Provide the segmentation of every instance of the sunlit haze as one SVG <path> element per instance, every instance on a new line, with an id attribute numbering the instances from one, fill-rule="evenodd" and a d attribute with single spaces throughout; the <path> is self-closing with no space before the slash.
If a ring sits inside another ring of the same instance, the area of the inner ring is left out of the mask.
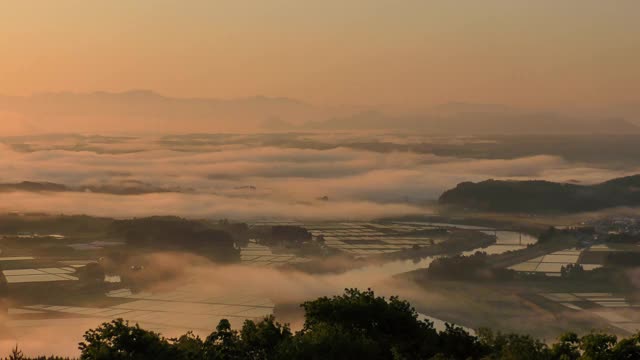
<path id="1" fill-rule="evenodd" d="M 640 3 L 633 0 L 606 2 L 594 0 L 544 1 L 499 0 L 458 2 L 409 0 L 400 2 L 380 0 L 324 1 L 277 0 L 273 1 L 151 1 L 96 1 L 64 0 L 56 1 L 5 1 L 0 17 L 0 70 L 1 92 L 7 95 L 28 95 L 33 93 L 67 91 L 80 92 L 149 89 L 171 96 L 229 98 L 259 95 L 291 97 L 321 105 L 384 105 L 413 108 L 453 101 L 496 103 L 533 107 L 579 106 L 585 107 L 638 101 L 640 77 L 640 33 L 637 21 Z"/>
<path id="2" fill-rule="evenodd" d="M 400 360 L 595 360 L 640 359 L 640 0 L 61 0 L 0 0 L 0 359 L 29 360 L 184 360 Z"/>

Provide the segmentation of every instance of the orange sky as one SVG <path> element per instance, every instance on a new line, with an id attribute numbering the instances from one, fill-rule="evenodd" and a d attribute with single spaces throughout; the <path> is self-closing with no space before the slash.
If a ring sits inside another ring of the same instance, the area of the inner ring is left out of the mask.
<path id="1" fill-rule="evenodd" d="M 143 88 L 174 96 L 233 97 L 257 95 L 288 96 L 320 104 L 391 104 L 406 107 L 419 107 L 447 101 L 491 102 L 525 106 L 592 106 L 640 100 L 640 0 L 560 0 L 485 0 L 481 1 L 421 0 L 326 0 L 320 1 L 280 0 L 58 0 L 54 1 L 4 0 L 0 17 L 0 93 L 21 95 L 47 91 L 118 91 Z"/>

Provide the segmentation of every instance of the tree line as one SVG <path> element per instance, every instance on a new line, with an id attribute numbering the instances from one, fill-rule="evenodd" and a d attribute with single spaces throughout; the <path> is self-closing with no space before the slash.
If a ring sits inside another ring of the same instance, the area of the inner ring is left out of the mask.
<path id="1" fill-rule="evenodd" d="M 342 295 L 319 298 L 302 304 L 305 314 L 303 329 L 293 332 L 288 325 L 277 322 L 272 315 L 258 321 L 247 320 L 239 330 L 233 329 L 228 320 L 221 320 L 214 331 L 204 338 L 188 333 L 177 338 L 169 338 L 119 319 L 108 322 L 86 332 L 79 346 L 81 360 L 141 360 L 145 359 L 172 360 L 264 360 L 297 359 L 322 360 L 326 359 L 409 360 L 417 359 L 446 360 L 470 359 L 503 360 L 597 360 L 640 359 L 640 334 L 620 339 L 614 335 L 602 332 L 592 332 L 582 336 L 572 333 L 563 334 L 556 342 L 549 344 L 529 336 L 511 333 L 506 334 L 485 329 L 478 330 L 477 334 L 472 334 L 459 327 L 447 324 L 445 330 L 437 331 L 430 321 L 420 320 L 416 311 L 407 301 L 394 297 L 388 299 L 378 296 L 371 290 L 346 289 Z M 26 359 L 16 347 L 11 359 Z M 62 359 L 54 357 L 38 359 Z"/>

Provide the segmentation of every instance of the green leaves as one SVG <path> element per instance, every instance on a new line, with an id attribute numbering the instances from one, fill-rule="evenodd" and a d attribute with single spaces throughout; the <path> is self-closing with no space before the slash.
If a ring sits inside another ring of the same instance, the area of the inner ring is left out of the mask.
<path id="1" fill-rule="evenodd" d="M 581 337 L 574 333 L 563 334 L 556 343 L 550 346 L 528 335 L 495 333 L 487 329 L 479 329 L 477 337 L 449 323 L 444 331 L 436 332 L 432 323 L 419 320 L 415 309 L 407 302 L 396 297 L 387 298 L 376 296 L 372 290 L 346 289 L 342 296 L 324 297 L 301 304 L 305 311 L 305 323 L 302 330 L 294 334 L 288 325 L 277 323 L 272 315 L 257 322 L 246 320 L 240 331 L 234 330 L 227 319 L 221 320 L 214 331 L 204 340 L 190 332 L 176 339 L 167 339 L 156 333 L 131 325 L 121 319 L 111 321 L 85 333 L 84 340 L 79 346 L 82 360 L 140 360 L 144 359 L 175 360 L 284 360 L 295 359 L 314 360 L 337 359 L 387 360 L 414 359 L 483 359 L 510 360 L 640 360 L 640 333 L 618 341 L 615 335 L 595 331 Z"/>
<path id="2" fill-rule="evenodd" d="M 79 344 L 79 348 L 81 352 L 81 359 L 92 360 L 112 359 L 116 360 L 121 359 L 141 360 L 146 359 L 156 359 L 160 360 L 167 359 L 175 359 L 178 353 L 174 346 L 158 334 L 151 331 L 144 330 L 137 325 L 131 326 L 120 318 L 107 323 L 103 323 L 99 328 L 87 331 L 84 336 L 84 341 Z"/>

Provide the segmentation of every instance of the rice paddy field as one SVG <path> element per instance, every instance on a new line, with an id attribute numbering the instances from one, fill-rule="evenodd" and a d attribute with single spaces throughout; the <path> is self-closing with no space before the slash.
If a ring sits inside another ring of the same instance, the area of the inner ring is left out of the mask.
<path id="1" fill-rule="evenodd" d="M 3 242 L 0 252 L 0 266 L 8 284 L 36 283 L 59 282 L 78 281 L 76 274 L 78 269 L 98 260 L 104 254 L 104 250 L 122 248 L 126 245 L 122 242 L 102 241 L 97 240 L 85 243 L 59 235 L 33 236 L 22 235 L 18 237 L 13 237 L 7 242 Z"/>
<path id="2" fill-rule="evenodd" d="M 95 307 L 63 306 L 52 304 L 37 304 L 8 309 L 10 314 L 15 316 L 10 325 L 16 327 L 41 326 L 45 319 L 68 318 L 75 318 L 82 322 L 91 319 L 98 321 L 108 321 L 114 318 L 122 318 L 133 323 L 137 323 L 146 328 L 162 332 L 164 334 L 177 334 L 192 330 L 197 333 L 206 335 L 222 318 L 227 319 L 235 326 L 241 326 L 246 319 L 257 319 L 273 313 L 274 304 L 268 299 L 262 296 L 248 292 L 220 295 L 211 295 L 199 288 L 186 286 L 172 291 L 153 293 L 148 292 L 134 293 L 127 289 L 110 291 L 106 296 L 119 300 L 119 304 L 106 307 Z"/>
<path id="3" fill-rule="evenodd" d="M 430 246 L 440 240 L 419 236 L 411 236 L 410 233 L 435 228 L 431 226 L 397 223 L 346 222 L 328 223 L 273 222 L 261 222 L 254 225 L 295 225 L 304 227 L 314 236 L 323 236 L 326 246 L 349 254 L 361 256 L 374 255 L 399 251 L 410 249 L 415 246 Z"/>
<path id="4" fill-rule="evenodd" d="M 432 281 L 424 288 L 425 292 L 409 298 L 418 311 L 426 313 L 437 318 L 442 319 L 474 329 L 485 327 L 507 331 L 530 334 L 543 339 L 552 340 L 564 332 L 571 330 L 581 333 L 587 332 L 592 329 L 603 329 L 608 325 L 607 321 L 600 317 L 582 312 L 573 311 L 539 296 L 536 288 L 529 288 L 518 286 L 511 286 L 482 282 Z M 614 333 L 629 335 L 626 331 L 618 328 Z M 541 300 L 535 301 L 529 300 L 533 296 Z"/>
<path id="5" fill-rule="evenodd" d="M 484 233 L 495 236 L 497 241 L 494 244 L 480 250 L 490 255 L 501 254 L 508 251 L 513 251 L 525 249 L 529 245 L 535 244 L 537 241 L 536 237 L 523 233 L 511 231 L 503 231 L 481 230 Z M 463 255 L 471 255 L 476 250 L 464 252 Z"/>
<path id="6" fill-rule="evenodd" d="M 274 312 L 275 303 L 263 294 L 253 292 L 249 289 L 222 294 L 213 294 L 189 284 L 173 289 L 134 292 L 118 284 L 113 284 L 106 293 L 94 294 L 92 298 L 74 302 L 72 293 L 66 301 L 40 299 L 36 302 L 15 304 L 9 310 L 8 325 L 15 329 L 16 339 L 22 334 L 32 334 L 32 329 L 87 328 L 118 317 L 170 336 L 184 333 L 190 330 L 202 335 L 208 334 L 221 318 L 229 319 L 234 327 L 239 327 L 246 319 L 259 319 Z M 557 305 L 561 310 L 534 305 L 513 291 L 502 289 L 482 289 L 471 284 L 462 287 L 443 284 L 428 302 L 412 299 L 428 315 L 470 326 L 487 325 L 496 327 L 503 323 L 513 327 L 510 321 L 524 314 L 533 321 L 539 317 L 553 319 L 558 311 L 576 314 L 576 318 L 558 324 L 558 329 L 581 323 L 576 321 L 584 312 L 625 333 L 640 326 L 640 320 L 634 315 L 624 315 L 629 312 L 638 313 L 638 305 L 616 294 L 600 293 L 589 293 L 536 292 L 545 303 Z M 492 254 L 501 254 L 508 251 L 523 249 L 536 242 L 536 238 L 519 232 L 444 223 L 392 221 L 380 222 L 329 222 L 261 221 L 250 225 L 295 225 L 304 227 L 315 237 L 322 237 L 329 248 L 358 258 L 362 258 L 432 246 L 447 240 L 445 234 L 455 229 L 472 230 L 495 236 L 497 241 L 489 247 L 467 251 L 462 254 L 471 254 L 479 250 Z M 0 254 L 0 265 L 10 286 L 54 286 L 77 283 L 79 270 L 112 249 L 126 249 L 126 245 L 110 239 L 89 238 L 85 239 L 56 239 L 63 244 L 56 256 L 47 257 L 38 251 L 26 248 L 12 248 Z M 595 245 L 585 249 L 571 248 L 552 252 L 509 267 L 517 271 L 540 272 L 553 276 L 559 276 L 561 266 L 571 263 L 581 263 L 588 270 L 600 265 L 583 256 L 583 252 L 613 251 L 601 245 Z M 250 267 L 274 267 L 305 262 L 312 260 L 287 249 L 274 249 L 251 240 L 241 248 L 240 263 Z M 418 261 L 400 260 L 355 269 L 353 273 L 382 272 L 390 276 L 428 266 L 434 257 L 427 257 Z M 508 318 L 486 324 L 483 319 L 494 311 L 503 312 Z M 451 305 L 444 294 L 449 294 L 461 300 Z M 464 316 L 477 316 L 466 322 Z M 465 288 L 478 294 L 463 293 Z"/>
<path id="7" fill-rule="evenodd" d="M 548 276 L 560 276 L 562 267 L 571 264 L 580 264 L 583 269 L 588 271 L 602 267 L 602 256 L 585 256 L 586 254 L 603 253 L 619 250 L 603 244 L 598 244 L 582 248 L 571 248 L 550 253 L 543 256 L 537 257 L 509 267 L 511 269 L 522 272 L 539 273 L 544 273 Z"/>
<path id="8" fill-rule="evenodd" d="M 83 331 L 115 318 L 121 318 L 169 336 L 178 335 L 191 331 L 204 336 L 208 335 L 221 319 L 228 319 L 234 327 L 240 327 L 246 319 L 257 319 L 273 313 L 274 303 L 264 296 L 246 291 L 230 291 L 225 294 L 213 294 L 203 289 L 187 285 L 172 289 L 165 289 L 152 292 L 133 292 L 127 288 L 111 290 L 116 286 L 123 286 L 116 282 L 108 285 L 103 292 L 84 292 L 78 273 L 84 267 L 97 261 L 111 250 L 129 251 L 127 244 L 98 236 L 69 237 L 37 237 L 25 235 L 18 238 L 12 235 L 0 244 L 0 266 L 9 286 L 10 296 L 17 296 L 8 310 L 8 318 L 3 320 L 3 324 L 9 327 L 15 340 L 20 342 L 21 336 L 33 337 L 34 331 L 60 331 L 79 332 L 68 336 L 79 339 Z M 273 254 L 269 248 L 252 243 L 242 251 L 243 262 L 257 266 L 267 266 L 304 260 L 293 255 Z M 118 276 L 106 276 L 105 281 Z M 25 296 L 18 294 L 24 292 Z"/>
<path id="9" fill-rule="evenodd" d="M 640 303 L 623 294 L 618 294 L 602 292 L 595 292 L 593 293 L 540 293 L 539 295 L 550 301 L 563 306 L 566 311 L 578 314 L 587 314 L 599 317 L 611 326 L 630 334 L 637 332 L 640 328 Z"/>
<path id="10" fill-rule="evenodd" d="M 361 257 L 390 253 L 411 249 L 415 247 L 427 247 L 443 242 L 443 237 L 434 235 L 434 231 L 456 229 L 481 231 L 489 235 L 496 235 L 496 244 L 484 249 L 489 253 L 501 253 L 506 251 L 520 249 L 536 242 L 536 238 L 528 235 L 510 231 L 494 231 L 490 228 L 476 226 L 429 222 L 405 222 L 401 221 L 385 222 L 344 222 L 322 223 L 307 223 L 291 221 L 279 221 L 275 222 L 257 222 L 253 225 L 286 225 L 301 226 L 309 230 L 313 236 L 323 236 L 326 246 L 350 254 Z"/>
<path id="11" fill-rule="evenodd" d="M 310 259 L 292 254 L 274 253 L 271 248 L 258 244 L 254 241 L 250 241 L 246 246 L 241 248 L 241 263 L 244 265 L 274 267 L 286 264 L 291 264 L 305 262 L 309 261 Z"/>
<path id="12" fill-rule="evenodd" d="M 76 270 L 74 268 L 66 267 L 61 268 L 51 268 L 29 269 L 3 270 L 3 272 L 6 278 L 8 284 L 20 283 L 41 282 L 68 281 L 74 281 L 79 279 L 73 276 Z"/>

